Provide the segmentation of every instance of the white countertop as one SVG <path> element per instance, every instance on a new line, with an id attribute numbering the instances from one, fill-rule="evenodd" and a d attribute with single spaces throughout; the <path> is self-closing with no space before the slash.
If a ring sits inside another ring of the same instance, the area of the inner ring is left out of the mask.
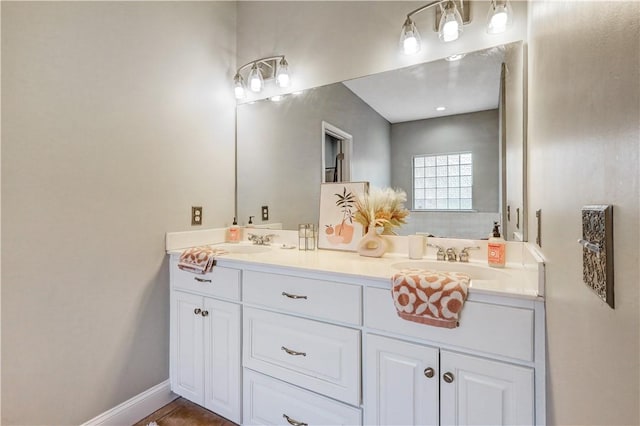
<path id="1" fill-rule="evenodd" d="M 418 262 L 409 259 L 407 254 L 387 253 L 380 258 L 365 257 L 352 252 L 326 250 L 302 251 L 296 248 L 290 249 L 281 248 L 276 244 L 266 251 L 254 253 L 227 253 L 217 257 L 218 266 L 255 268 L 260 266 L 291 268 L 304 271 L 335 274 L 348 278 L 364 278 L 375 281 L 377 286 L 390 286 L 390 277 L 399 270 L 392 265 L 399 263 Z M 530 299 L 540 297 L 539 293 L 541 274 L 539 269 L 544 265 L 540 263 L 509 263 L 503 268 L 489 268 L 486 262 L 472 261 L 467 264 L 463 263 L 439 261 L 430 256 L 425 256 L 422 261 L 430 261 L 431 268 L 450 271 L 467 272 L 471 277 L 470 294 L 481 293 Z M 483 276 L 495 274 L 501 277 L 500 279 L 473 279 L 474 270 Z M 179 255 L 183 250 L 168 250 L 168 254 Z M 471 267 L 471 272 L 464 270 Z"/>

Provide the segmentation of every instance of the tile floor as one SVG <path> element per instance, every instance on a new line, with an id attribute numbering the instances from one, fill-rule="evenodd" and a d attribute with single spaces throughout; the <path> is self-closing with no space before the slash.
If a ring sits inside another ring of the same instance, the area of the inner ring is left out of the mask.
<path id="1" fill-rule="evenodd" d="M 234 423 L 207 410 L 183 398 L 178 398 L 135 424 L 132 426 L 147 426 L 150 422 L 155 422 L 160 426 L 236 426 Z"/>

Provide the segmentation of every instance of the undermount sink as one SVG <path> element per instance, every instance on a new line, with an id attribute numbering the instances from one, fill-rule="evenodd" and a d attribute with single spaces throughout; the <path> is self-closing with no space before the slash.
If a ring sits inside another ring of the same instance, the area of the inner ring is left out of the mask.
<path id="1" fill-rule="evenodd" d="M 235 254 L 247 254 L 260 253 L 267 252 L 272 250 L 271 246 L 262 245 L 258 245 L 238 243 L 225 243 L 221 244 L 216 244 L 211 247 L 223 249 L 230 253 Z"/>
<path id="2" fill-rule="evenodd" d="M 457 262 L 438 261 L 418 260 L 413 261 L 408 261 L 398 262 L 391 265 L 392 268 L 397 270 L 410 269 L 425 269 L 448 272 L 458 272 L 468 274 L 472 280 L 504 280 L 510 276 L 509 272 L 503 269 L 492 268 L 488 266 Z"/>

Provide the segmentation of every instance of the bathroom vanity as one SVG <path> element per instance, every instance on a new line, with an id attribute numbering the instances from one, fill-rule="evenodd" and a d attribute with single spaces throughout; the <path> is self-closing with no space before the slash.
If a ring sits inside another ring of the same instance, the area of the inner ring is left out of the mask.
<path id="1" fill-rule="evenodd" d="M 435 261 L 435 252 L 429 251 L 423 260 L 409 261 L 405 253 L 392 253 L 376 260 L 345 252 L 288 250 L 275 247 L 238 246 L 233 252 L 219 257 L 213 271 L 201 276 L 177 269 L 180 250 L 171 251 L 171 388 L 176 393 L 240 424 L 289 424 L 295 426 L 318 424 L 400 424 L 404 425 L 471 424 L 545 424 L 545 398 L 543 265 L 526 243 L 509 243 L 512 256 L 504 270 L 490 270 L 482 260 L 482 250 L 467 264 Z M 404 320 L 397 315 L 391 295 L 390 277 L 396 270 L 409 266 L 466 272 L 472 277 L 470 290 L 457 329 L 438 328 Z"/>

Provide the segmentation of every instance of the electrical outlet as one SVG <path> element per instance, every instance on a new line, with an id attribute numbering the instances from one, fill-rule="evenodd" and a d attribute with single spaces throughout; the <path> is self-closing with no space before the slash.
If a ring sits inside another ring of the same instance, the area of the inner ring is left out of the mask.
<path id="1" fill-rule="evenodd" d="M 268 221 L 269 219 L 269 210 L 268 206 L 262 206 L 262 221 Z"/>
<path id="2" fill-rule="evenodd" d="M 201 225 L 202 223 L 202 212 L 203 208 L 200 206 L 192 206 L 191 223 L 192 226 Z"/>

